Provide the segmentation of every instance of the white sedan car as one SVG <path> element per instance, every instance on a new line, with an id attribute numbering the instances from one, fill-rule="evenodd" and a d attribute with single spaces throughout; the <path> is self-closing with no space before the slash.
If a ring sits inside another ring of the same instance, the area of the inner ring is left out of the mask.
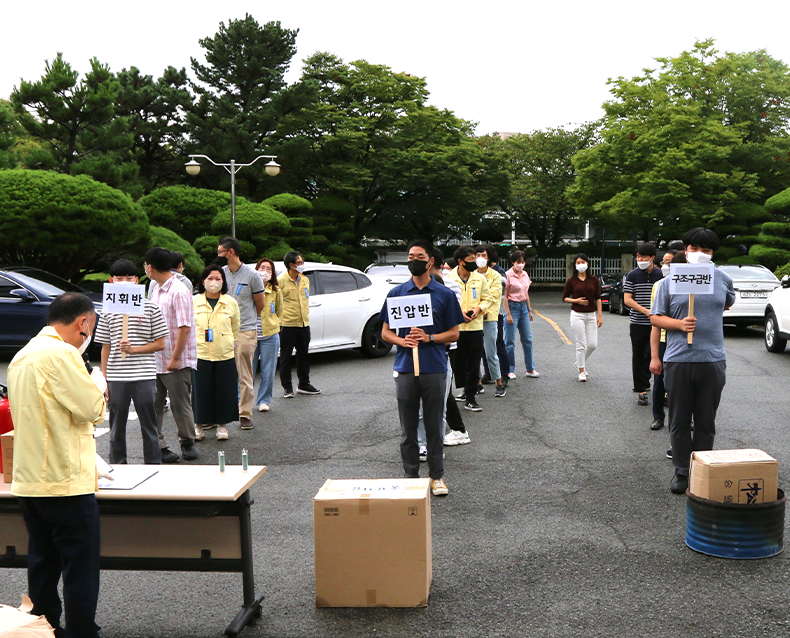
<path id="1" fill-rule="evenodd" d="M 310 353 L 352 348 L 359 348 L 366 355 L 373 358 L 382 357 L 390 352 L 392 345 L 381 339 L 381 323 L 377 317 L 391 288 L 390 284 L 369 279 L 363 272 L 350 267 L 306 261 L 304 274 L 310 282 L 309 317 L 311 332 Z M 275 262 L 277 277 L 286 271 L 282 261 Z"/>
<path id="2" fill-rule="evenodd" d="M 723 265 L 718 268 L 731 277 L 736 295 L 736 300 L 732 307 L 724 312 L 723 323 L 737 326 L 760 325 L 764 324 L 765 312 L 769 296 L 772 291 L 780 286 L 780 281 L 769 268 L 759 265 Z"/>

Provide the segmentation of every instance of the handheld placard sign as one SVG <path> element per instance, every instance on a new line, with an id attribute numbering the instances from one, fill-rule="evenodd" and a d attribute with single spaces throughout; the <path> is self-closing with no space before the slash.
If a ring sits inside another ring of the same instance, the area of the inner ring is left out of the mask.
<path id="1" fill-rule="evenodd" d="M 392 329 L 433 326 L 432 302 L 430 294 L 422 294 L 387 298 L 388 325 Z M 414 372 L 415 376 L 419 376 L 419 360 L 418 349 L 416 346 L 413 350 Z"/>
<path id="2" fill-rule="evenodd" d="M 145 285 L 121 283 L 115 284 L 107 283 L 103 285 L 102 302 L 102 313 L 111 314 L 122 314 L 122 340 L 128 340 L 128 316 L 143 316 L 145 312 Z M 126 352 L 122 352 L 122 358 L 126 358 Z"/>
<path id="3" fill-rule="evenodd" d="M 689 302 L 688 317 L 694 316 L 694 301 L 695 295 L 714 294 L 714 270 L 715 266 L 711 263 L 705 264 L 674 264 L 670 265 L 669 284 L 669 294 L 689 294 Z M 688 345 L 693 345 L 693 332 L 689 332 L 687 336 Z"/>

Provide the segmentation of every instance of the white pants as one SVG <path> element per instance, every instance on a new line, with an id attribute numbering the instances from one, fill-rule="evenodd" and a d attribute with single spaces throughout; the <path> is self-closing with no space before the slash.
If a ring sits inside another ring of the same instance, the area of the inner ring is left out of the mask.
<path id="1" fill-rule="evenodd" d="M 576 364 L 580 369 L 586 367 L 586 359 L 589 358 L 597 346 L 597 312 L 586 312 L 580 313 L 575 311 L 571 311 L 570 316 L 570 323 L 576 346 Z"/>

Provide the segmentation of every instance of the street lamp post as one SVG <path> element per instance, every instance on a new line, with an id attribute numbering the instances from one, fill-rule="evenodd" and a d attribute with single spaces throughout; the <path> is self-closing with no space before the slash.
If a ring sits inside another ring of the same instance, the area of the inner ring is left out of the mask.
<path id="1" fill-rule="evenodd" d="M 201 167 L 200 163 L 194 158 L 204 158 L 214 165 L 224 167 L 231 177 L 231 198 L 232 230 L 231 234 L 235 239 L 235 195 L 236 173 L 242 168 L 251 166 L 259 160 L 263 158 L 267 158 L 271 160 L 265 165 L 265 170 L 266 174 L 273 177 L 279 174 L 280 170 L 280 165 L 275 162 L 276 156 L 270 155 L 261 155 L 255 158 L 253 161 L 246 164 L 237 164 L 234 159 L 227 163 L 220 163 L 216 162 L 207 156 L 200 154 L 190 154 L 191 161 L 185 164 L 186 172 L 193 177 L 199 174 Z"/>

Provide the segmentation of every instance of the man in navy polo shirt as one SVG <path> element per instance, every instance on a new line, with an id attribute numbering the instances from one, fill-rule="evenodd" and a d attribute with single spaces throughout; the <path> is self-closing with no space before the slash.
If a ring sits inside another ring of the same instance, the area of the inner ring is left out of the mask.
<path id="1" fill-rule="evenodd" d="M 454 293 L 434 280 L 429 274 L 433 264 L 433 247 L 429 242 L 418 240 L 408 246 L 408 266 L 413 278 L 391 290 L 387 298 L 427 294 L 431 295 L 433 322 L 432 326 L 400 328 L 397 335 L 389 326 L 387 303 L 383 306 L 379 317 L 382 322 L 382 339 L 398 346 L 394 368 L 396 374 L 396 391 L 402 434 L 400 449 L 406 478 L 418 478 L 420 465 L 418 437 L 419 411 L 422 403 L 427 442 L 429 473 L 433 495 L 446 495 L 448 490 L 443 478 L 443 408 L 445 400 L 447 361 L 445 344 L 457 341 L 459 334 L 458 325 L 464 323 L 463 313 Z M 413 347 L 418 347 L 420 375 L 414 376 Z"/>

